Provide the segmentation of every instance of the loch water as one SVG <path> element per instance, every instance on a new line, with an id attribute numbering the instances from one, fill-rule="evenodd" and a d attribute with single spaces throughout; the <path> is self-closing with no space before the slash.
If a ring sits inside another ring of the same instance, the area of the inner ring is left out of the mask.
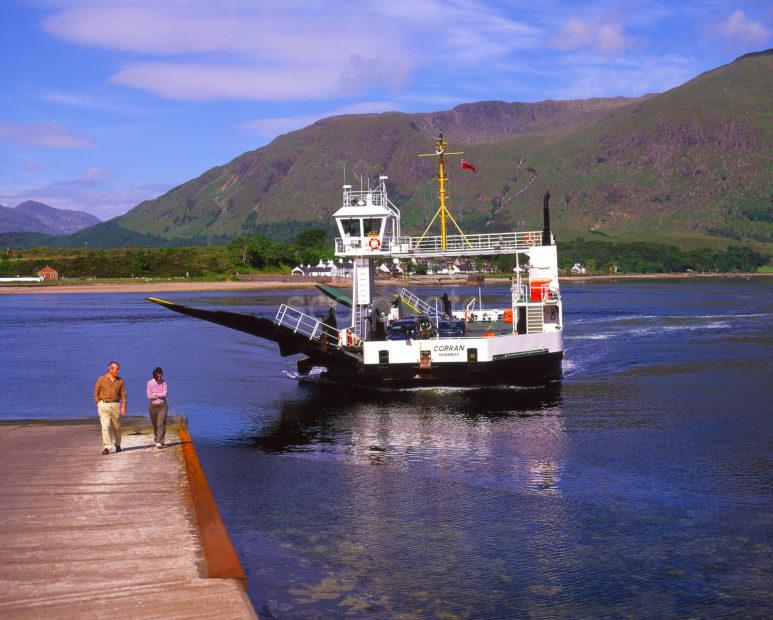
<path id="1" fill-rule="evenodd" d="M 91 399 L 94 381 L 110 359 L 118 359 L 129 390 L 129 415 L 146 414 L 145 384 L 153 367 L 162 366 L 169 381 L 171 412 L 187 415 L 200 458 L 248 576 L 250 597 L 261 618 L 425 618 L 772 617 L 773 499 L 772 439 L 773 279 L 699 279 L 565 283 L 564 379 L 544 389 L 419 389 L 388 392 L 300 381 L 295 376 L 295 359 L 280 357 L 274 343 L 172 313 L 135 294 L 0 295 L 0 419 L 95 416 Z M 285 301 L 323 315 L 328 302 L 310 290 L 161 295 L 178 303 L 270 315 Z M 509 294 L 504 284 L 483 287 L 484 305 L 505 305 Z M 456 287 L 449 290 L 460 304 L 478 291 Z M 84 449 L 100 449 L 99 434 L 84 442 Z M 443 288 L 422 288 L 420 296 L 439 296 Z"/>

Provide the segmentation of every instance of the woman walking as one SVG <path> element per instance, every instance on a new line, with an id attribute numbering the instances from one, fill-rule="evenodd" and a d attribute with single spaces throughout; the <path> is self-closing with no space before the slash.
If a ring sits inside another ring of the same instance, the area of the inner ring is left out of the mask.
<path id="1" fill-rule="evenodd" d="M 167 414 L 168 413 L 167 396 L 168 388 L 167 383 L 163 378 L 163 371 L 160 367 L 156 367 L 153 371 L 153 378 L 147 384 L 147 396 L 149 400 L 149 413 L 153 426 L 155 444 L 156 448 L 162 448 L 164 444 Z"/>

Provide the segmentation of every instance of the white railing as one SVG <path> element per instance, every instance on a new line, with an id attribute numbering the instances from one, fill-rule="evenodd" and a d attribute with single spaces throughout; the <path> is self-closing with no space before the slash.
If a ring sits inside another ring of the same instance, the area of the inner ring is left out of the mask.
<path id="1" fill-rule="evenodd" d="M 283 303 L 278 310 L 275 319 L 276 324 L 291 330 L 295 333 L 303 334 L 312 340 L 322 340 L 324 337 L 330 345 L 338 347 L 340 342 L 339 331 L 327 325 L 321 320 L 306 314 Z"/>
<path id="2" fill-rule="evenodd" d="M 335 254 L 372 255 L 391 255 L 393 246 L 396 237 L 390 237 L 386 236 L 382 237 L 373 236 L 372 237 L 335 238 Z M 370 241 L 373 239 L 377 241 Z"/>
<path id="3" fill-rule="evenodd" d="M 534 303 L 554 301 L 559 301 L 561 298 L 559 290 L 551 287 L 550 282 L 545 282 L 538 285 L 534 283 L 526 281 L 521 281 L 512 285 L 511 291 L 514 303 Z"/>
<path id="4" fill-rule="evenodd" d="M 426 314 L 433 318 L 437 318 L 438 314 L 442 314 L 436 308 L 421 299 L 416 295 L 404 287 L 399 294 L 400 298 L 410 307 L 414 309 L 415 312 L 422 314 Z"/>
<path id="5" fill-rule="evenodd" d="M 464 235 L 447 235 L 444 248 L 442 236 L 420 237 L 379 237 L 377 243 L 369 238 L 336 238 L 336 254 L 378 255 L 387 254 L 394 256 L 419 257 L 510 254 L 527 250 L 531 247 L 542 245 L 542 231 L 493 233 Z"/>
<path id="6" fill-rule="evenodd" d="M 534 300 L 535 297 L 544 302 L 551 301 L 557 301 L 561 299 L 559 290 L 550 287 L 549 283 L 545 283 L 536 289 L 532 289 L 532 299 Z M 539 291 L 537 295 L 534 295 L 535 290 Z"/>
<path id="7" fill-rule="evenodd" d="M 525 283 L 521 282 L 513 285 L 512 289 L 513 297 L 513 301 L 517 303 L 529 301 L 528 287 Z"/>

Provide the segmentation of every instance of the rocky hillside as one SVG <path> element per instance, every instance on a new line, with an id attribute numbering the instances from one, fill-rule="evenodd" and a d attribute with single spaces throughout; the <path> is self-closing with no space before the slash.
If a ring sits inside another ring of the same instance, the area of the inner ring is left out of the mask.
<path id="1" fill-rule="evenodd" d="M 0 207 L 0 233 L 19 233 L 24 232 L 54 235 L 67 235 L 100 223 L 99 219 L 88 213 L 80 211 L 57 209 L 36 201 L 25 201 L 14 208 Z"/>
<path id="2" fill-rule="evenodd" d="M 623 98 L 525 103 L 485 102 L 461 105 L 449 111 L 425 114 L 388 113 L 327 118 L 208 171 L 155 200 L 142 203 L 122 217 L 75 235 L 73 242 L 109 240 L 111 244 L 152 244 L 212 240 L 263 230 L 287 237 L 305 226 L 331 225 L 343 181 L 352 184 L 387 173 L 391 198 L 402 209 L 405 232 L 417 232 L 434 210 L 435 193 L 432 162 L 415 155 L 432 150 L 437 130 L 442 128 L 453 150 L 464 150 L 464 157 L 479 166 L 477 175 L 452 168 L 451 207 L 470 232 L 539 223 L 542 192 L 552 191 L 556 232 L 567 237 L 680 240 L 688 245 L 732 240 L 765 245 L 773 241 L 771 145 L 773 141 L 773 52 L 747 55 L 667 92 L 638 99 Z"/>

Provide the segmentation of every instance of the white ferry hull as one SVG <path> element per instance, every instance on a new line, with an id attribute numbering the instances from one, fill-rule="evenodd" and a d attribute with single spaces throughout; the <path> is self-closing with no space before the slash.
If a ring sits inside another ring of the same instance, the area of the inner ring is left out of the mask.
<path id="1" fill-rule="evenodd" d="M 363 363 L 354 367 L 349 366 L 328 368 L 329 377 L 345 381 L 385 386 L 454 385 L 528 385 L 543 384 L 560 378 L 563 353 L 561 332 L 520 335 L 515 334 L 484 338 L 446 338 L 423 340 L 385 341 L 370 341 L 363 344 Z"/>
<path id="2" fill-rule="evenodd" d="M 414 363 L 399 363 L 364 365 L 358 367 L 336 366 L 328 368 L 327 375 L 330 379 L 373 387 L 386 387 L 405 388 L 434 385 L 443 386 L 462 386 L 466 387 L 499 385 L 516 386 L 528 386 L 543 385 L 561 379 L 563 352 L 534 351 L 517 356 L 485 362 L 449 362 L 435 365 L 425 369 Z"/>

